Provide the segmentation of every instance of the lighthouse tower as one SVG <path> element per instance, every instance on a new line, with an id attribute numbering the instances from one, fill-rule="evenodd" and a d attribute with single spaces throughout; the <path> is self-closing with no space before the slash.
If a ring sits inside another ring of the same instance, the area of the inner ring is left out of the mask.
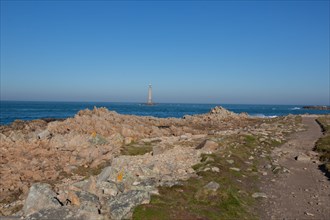
<path id="1" fill-rule="evenodd" d="M 153 85 L 149 84 L 148 93 L 148 98 L 147 105 L 153 105 L 152 98 L 152 86 Z"/>

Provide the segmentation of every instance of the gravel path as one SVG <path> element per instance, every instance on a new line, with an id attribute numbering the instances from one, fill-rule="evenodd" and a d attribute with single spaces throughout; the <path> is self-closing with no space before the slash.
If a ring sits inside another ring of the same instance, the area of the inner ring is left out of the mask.
<path id="1" fill-rule="evenodd" d="M 330 219 L 330 181 L 319 169 L 318 155 L 312 151 L 316 141 L 322 136 L 321 130 L 314 117 L 310 116 L 303 116 L 303 122 L 307 129 L 306 131 L 297 133 L 293 135 L 288 142 L 273 151 L 272 155 L 272 159 L 280 165 L 288 169 L 289 173 L 282 173 L 265 177 L 262 180 L 261 192 L 267 193 L 268 198 L 264 199 L 260 208 L 260 219 Z"/>

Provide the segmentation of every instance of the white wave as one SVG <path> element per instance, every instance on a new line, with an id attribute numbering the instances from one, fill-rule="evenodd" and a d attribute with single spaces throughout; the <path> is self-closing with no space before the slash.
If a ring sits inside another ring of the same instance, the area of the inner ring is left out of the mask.
<path id="1" fill-rule="evenodd" d="M 298 107 L 293 107 L 295 108 L 290 108 L 290 110 L 300 110 L 302 108 Z"/>
<path id="2" fill-rule="evenodd" d="M 275 115 L 267 116 L 263 114 L 254 114 L 252 115 L 251 116 L 251 117 L 260 118 L 275 118 L 279 116 Z"/>

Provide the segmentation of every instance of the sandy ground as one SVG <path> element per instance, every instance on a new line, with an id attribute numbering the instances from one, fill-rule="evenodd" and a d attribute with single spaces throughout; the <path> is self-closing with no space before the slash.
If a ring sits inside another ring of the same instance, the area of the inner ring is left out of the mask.
<path id="1" fill-rule="evenodd" d="M 322 136 L 321 129 L 315 120 L 315 117 L 303 117 L 303 123 L 307 126 L 307 131 L 296 133 L 292 135 L 289 141 L 280 147 L 274 150 L 272 154 L 272 159 L 280 165 L 288 169 L 289 173 L 281 173 L 277 175 L 267 176 L 263 178 L 262 182 L 261 191 L 265 193 L 269 197 L 264 199 L 260 208 L 260 219 L 330 219 L 330 181 L 319 168 L 320 163 L 318 160 L 318 155 L 312 151 L 316 141 Z M 296 160 L 295 156 L 306 154 L 308 157 L 303 160 Z"/>

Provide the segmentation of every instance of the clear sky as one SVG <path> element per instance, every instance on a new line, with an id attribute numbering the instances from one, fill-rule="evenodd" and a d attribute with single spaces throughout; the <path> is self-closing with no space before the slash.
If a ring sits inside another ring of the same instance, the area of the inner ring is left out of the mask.
<path id="1" fill-rule="evenodd" d="M 146 102 L 148 84 L 153 83 L 154 102 L 192 103 L 265 104 L 330 104 L 329 83 L 329 1 L 161 1 L 1 1 L 1 100 L 96 101 L 123 102 Z"/>

